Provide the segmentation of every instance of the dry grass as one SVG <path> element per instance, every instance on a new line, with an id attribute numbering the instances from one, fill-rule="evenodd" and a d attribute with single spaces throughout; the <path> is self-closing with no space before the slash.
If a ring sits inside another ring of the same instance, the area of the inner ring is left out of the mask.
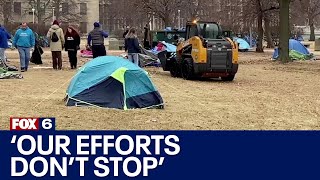
<path id="1" fill-rule="evenodd" d="M 107 129 L 118 130 L 146 130 L 220 130 L 239 129 L 243 130 L 278 129 L 293 129 L 297 130 L 320 129 L 320 62 L 313 62 L 293 63 L 285 65 L 270 61 L 271 54 L 262 54 L 248 53 L 241 55 L 241 65 L 235 81 L 230 83 L 226 83 L 218 81 L 187 81 L 170 77 L 169 73 L 156 69 L 148 69 L 154 82 L 162 95 L 166 103 L 165 110 L 132 110 L 126 111 L 90 108 L 65 107 L 63 100 L 69 79 L 74 75 L 76 71 L 66 70 L 60 71 L 33 69 L 23 74 L 25 78 L 21 80 L 1 80 L 0 107 L 0 129 L 8 129 L 10 116 L 48 116 L 57 118 L 57 129 L 78 130 L 103 130 Z M 13 65 L 18 62 L 16 53 L 9 52 Z M 50 66 L 49 54 L 45 54 L 45 66 Z M 64 61 L 65 67 L 69 64 Z"/>

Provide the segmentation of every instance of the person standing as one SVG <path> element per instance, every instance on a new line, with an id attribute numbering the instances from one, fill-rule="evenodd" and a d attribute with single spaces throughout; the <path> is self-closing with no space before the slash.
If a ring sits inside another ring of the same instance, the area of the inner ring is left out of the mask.
<path id="1" fill-rule="evenodd" d="M 66 33 L 65 38 L 65 49 L 68 53 L 69 60 L 71 68 L 72 69 L 76 69 L 77 67 L 77 52 L 80 48 L 80 36 L 79 34 L 73 27 L 69 26 Z"/>
<path id="2" fill-rule="evenodd" d="M 61 52 L 63 48 L 65 42 L 64 35 L 62 28 L 60 28 L 59 23 L 57 20 L 55 20 L 52 25 L 47 34 L 47 36 L 50 40 L 50 48 L 52 53 L 53 69 L 58 70 L 56 69 L 61 70 L 62 68 L 62 56 Z"/>
<path id="3" fill-rule="evenodd" d="M 20 62 L 21 72 L 27 71 L 28 69 L 30 57 L 30 51 L 35 45 L 35 37 L 33 32 L 27 25 L 27 23 L 22 23 L 20 29 L 18 29 L 14 37 L 13 44 L 13 46 L 17 48 L 19 53 L 20 58 Z"/>
<path id="4" fill-rule="evenodd" d="M 124 31 L 123 35 L 124 40 L 125 38 L 128 33 L 130 29 L 130 27 L 128 26 L 125 27 L 125 33 Z"/>
<path id="5" fill-rule="evenodd" d="M 6 63 L 5 50 L 9 47 L 8 44 L 8 39 L 11 39 L 11 35 L 7 32 L 5 28 L 0 25 L 0 64 L 1 64 L 5 65 Z"/>
<path id="6" fill-rule="evenodd" d="M 94 29 L 89 33 L 88 38 L 88 46 L 91 46 L 92 48 L 93 58 L 95 58 L 101 56 L 106 56 L 106 51 L 104 43 L 104 38 L 106 38 L 108 37 L 108 33 L 102 30 L 100 24 L 101 23 L 95 22 L 94 25 Z"/>
<path id="7" fill-rule="evenodd" d="M 144 28 L 144 39 L 143 44 L 145 49 L 150 49 L 150 40 L 149 42 L 150 38 L 149 39 L 150 35 L 150 29 L 148 24 L 146 24 L 146 26 Z"/>
<path id="8" fill-rule="evenodd" d="M 139 58 L 140 48 L 138 39 L 136 33 L 135 28 L 134 30 L 133 28 L 129 30 L 129 32 L 126 37 L 125 42 L 125 50 L 128 54 L 128 59 L 135 64 L 139 66 Z"/>
<path id="9" fill-rule="evenodd" d="M 35 64 L 38 65 L 43 64 L 42 59 L 42 57 L 41 57 L 44 52 L 39 43 L 39 37 L 37 33 L 36 32 L 34 33 L 35 37 L 35 45 L 33 53 L 32 51 L 32 55 L 30 61 L 30 62 Z"/>

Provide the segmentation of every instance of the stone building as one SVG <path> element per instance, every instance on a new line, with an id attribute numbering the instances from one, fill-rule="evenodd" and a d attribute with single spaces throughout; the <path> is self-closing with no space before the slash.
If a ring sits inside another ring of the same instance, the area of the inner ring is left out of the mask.
<path id="1" fill-rule="evenodd" d="M 2 8 L 4 9 L 3 14 L 4 24 L 6 21 L 13 22 L 22 22 L 35 23 L 44 22 L 47 24 L 51 24 L 53 19 L 58 19 L 65 23 L 78 24 L 81 31 L 85 33 L 91 30 L 94 22 L 99 21 L 99 0 L 59 0 L 63 3 L 51 3 L 46 4 L 47 0 L 40 1 L 42 4 L 36 4 L 32 5 L 28 0 L 8 0 L 8 3 Z M 39 18 L 38 12 L 43 12 Z"/>

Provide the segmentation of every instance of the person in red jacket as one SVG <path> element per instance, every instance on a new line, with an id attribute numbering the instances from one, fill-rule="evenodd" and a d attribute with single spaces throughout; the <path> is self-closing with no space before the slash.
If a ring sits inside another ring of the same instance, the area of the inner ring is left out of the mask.
<path id="1" fill-rule="evenodd" d="M 65 39 L 65 49 L 68 53 L 69 60 L 71 68 L 72 69 L 76 69 L 77 67 L 77 52 L 80 48 L 80 36 L 79 34 L 73 27 L 69 26 L 66 32 Z"/>

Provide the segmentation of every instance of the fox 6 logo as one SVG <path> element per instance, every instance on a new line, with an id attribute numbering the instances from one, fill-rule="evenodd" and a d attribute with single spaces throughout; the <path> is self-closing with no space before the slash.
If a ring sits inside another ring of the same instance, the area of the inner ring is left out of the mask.
<path id="1" fill-rule="evenodd" d="M 20 117 L 16 118 L 10 118 L 10 130 L 13 131 L 31 131 L 48 130 L 54 130 L 55 128 L 55 118 L 29 118 Z"/>

